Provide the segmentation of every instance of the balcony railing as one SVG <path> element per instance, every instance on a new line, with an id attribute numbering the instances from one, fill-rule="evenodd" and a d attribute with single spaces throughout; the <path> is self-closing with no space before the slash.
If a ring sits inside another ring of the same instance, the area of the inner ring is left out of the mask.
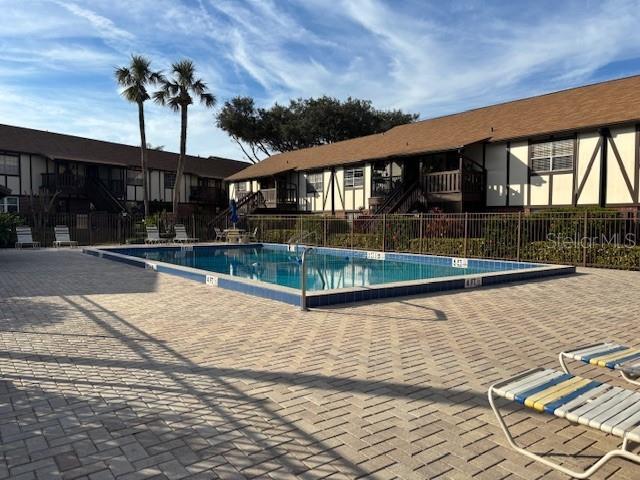
<path id="1" fill-rule="evenodd" d="M 282 187 L 278 188 L 260 189 L 262 194 L 266 208 L 290 208 L 293 206 L 297 205 L 297 190 L 293 187 Z"/>
<path id="2" fill-rule="evenodd" d="M 226 205 L 227 199 L 224 190 L 217 187 L 201 186 L 192 186 L 190 190 L 190 201 L 205 203 L 218 206 Z"/>
<path id="3" fill-rule="evenodd" d="M 468 171 L 462 172 L 459 170 L 453 170 L 451 171 L 435 172 L 424 175 L 424 189 L 427 194 L 471 193 L 481 193 L 484 188 L 484 175 L 482 172 Z"/>
<path id="4" fill-rule="evenodd" d="M 57 192 L 67 195 L 79 195 L 84 196 L 87 192 L 87 177 L 81 175 L 77 175 L 69 173 L 44 173 L 42 176 L 42 187 L 52 193 Z M 119 179 L 104 180 L 100 179 L 102 185 L 109 190 L 110 194 L 117 198 L 124 197 L 124 182 Z"/>
<path id="5" fill-rule="evenodd" d="M 56 192 L 58 191 L 64 194 L 80 194 L 84 193 L 86 184 L 86 179 L 84 176 L 80 176 L 69 173 L 58 174 L 56 173 L 44 173 L 42 176 L 42 187 L 52 192 Z"/>

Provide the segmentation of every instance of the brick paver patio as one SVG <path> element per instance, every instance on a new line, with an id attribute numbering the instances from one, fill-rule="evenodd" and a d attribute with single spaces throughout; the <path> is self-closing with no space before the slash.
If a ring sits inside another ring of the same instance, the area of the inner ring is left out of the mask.
<path id="1" fill-rule="evenodd" d="M 246 296 L 72 252 L 43 251 L 0 251 L 0 478 L 24 479 L 259 478 L 342 478 L 545 479 L 566 478 L 509 450 L 486 401 L 486 387 L 492 382 L 534 366 L 557 366 L 556 353 L 565 346 L 606 339 L 639 345 L 640 273 L 582 269 L 578 275 L 536 282 L 301 313 L 288 305 Z M 521 442 L 574 467 L 589 463 L 618 442 L 612 437 L 514 407 L 508 417 Z M 594 478 L 640 479 L 640 467 L 616 459 Z M 623 385 L 614 375 L 579 366 L 580 373 Z"/>

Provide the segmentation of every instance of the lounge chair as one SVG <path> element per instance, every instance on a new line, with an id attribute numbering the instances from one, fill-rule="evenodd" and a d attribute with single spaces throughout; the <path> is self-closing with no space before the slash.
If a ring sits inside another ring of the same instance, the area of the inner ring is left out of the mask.
<path id="1" fill-rule="evenodd" d="M 509 443 L 516 451 L 549 467 L 576 478 L 588 478 L 613 458 L 620 457 L 636 463 L 640 463 L 640 455 L 630 451 L 629 442 L 640 443 L 640 393 L 549 369 L 536 368 L 489 387 L 488 396 L 489 402 Z M 621 446 L 608 452 L 587 469 L 581 472 L 574 471 L 517 445 L 495 403 L 495 396 L 517 402 L 542 413 L 554 415 L 567 421 L 604 432 L 622 438 Z"/>
<path id="2" fill-rule="evenodd" d="M 225 232 L 220 229 L 216 227 L 214 227 L 215 237 L 215 241 L 226 241 L 227 237 L 227 236 L 226 232 Z"/>
<path id="3" fill-rule="evenodd" d="M 173 241 L 179 243 L 194 243 L 198 241 L 198 238 L 190 237 L 187 234 L 185 226 L 182 224 L 177 224 L 174 226 L 175 232 L 175 236 Z"/>
<path id="4" fill-rule="evenodd" d="M 77 241 L 71 240 L 68 226 L 62 225 L 56 225 L 54 228 L 55 238 L 57 239 L 53 242 L 53 246 L 57 248 L 63 246 L 77 247 L 78 245 Z"/>
<path id="5" fill-rule="evenodd" d="M 146 226 L 147 237 L 145 240 L 145 244 L 153 244 L 166 243 L 166 240 L 161 238 L 157 226 L 153 225 Z"/>
<path id="6" fill-rule="evenodd" d="M 600 343 L 580 347 L 572 350 L 561 352 L 559 355 L 559 361 L 565 373 L 570 373 L 566 363 L 566 359 L 570 359 L 579 361 L 596 366 L 619 371 L 622 377 L 631 384 L 640 385 L 639 376 L 640 378 L 640 348 L 633 348 L 613 343 L 600 342 Z"/>
<path id="7" fill-rule="evenodd" d="M 258 228 L 257 226 L 253 231 L 254 232 L 249 233 L 249 241 L 253 242 L 257 242 L 257 238 Z"/>
<path id="8" fill-rule="evenodd" d="M 20 249 L 25 246 L 29 246 L 33 248 L 40 248 L 40 242 L 33 240 L 31 228 L 27 226 L 17 226 L 16 229 L 17 241 L 15 244 L 15 248 Z"/>

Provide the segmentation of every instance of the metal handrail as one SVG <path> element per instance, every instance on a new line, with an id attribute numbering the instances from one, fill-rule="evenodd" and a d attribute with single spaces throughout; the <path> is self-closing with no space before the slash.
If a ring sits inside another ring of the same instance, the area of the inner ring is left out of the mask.
<path id="1" fill-rule="evenodd" d="M 301 263 L 301 294 L 300 307 L 302 311 L 308 311 L 306 297 L 307 279 L 306 281 L 307 266 L 307 262 L 308 254 L 314 251 L 314 247 L 306 247 L 302 254 Z"/>

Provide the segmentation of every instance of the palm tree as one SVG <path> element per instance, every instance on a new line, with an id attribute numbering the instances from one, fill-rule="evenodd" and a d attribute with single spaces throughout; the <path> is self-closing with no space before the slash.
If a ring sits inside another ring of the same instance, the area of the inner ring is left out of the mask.
<path id="1" fill-rule="evenodd" d="M 173 211 L 176 215 L 180 197 L 180 192 L 185 162 L 187 131 L 188 108 L 193 102 L 193 96 L 209 109 L 215 105 L 216 99 L 214 95 L 208 92 L 208 87 L 202 79 L 196 79 L 194 63 L 190 60 L 182 60 L 172 64 L 170 79 L 163 78 L 160 83 L 160 89 L 154 93 L 154 100 L 159 104 L 168 106 L 175 112 L 180 112 L 181 116 L 180 150 L 173 193 Z"/>
<path id="2" fill-rule="evenodd" d="M 145 218 L 149 216 L 149 207 L 147 173 L 147 146 L 145 129 L 144 110 L 144 101 L 151 99 L 146 87 L 150 85 L 154 85 L 162 79 L 161 73 L 152 71 L 150 67 L 151 61 L 143 56 L 135 55 L 131 55 L 131 62 L 128 66 L 116 68 L 115 73 L 116 80 L 119 86 L 123 89 L 121 95 L 127 100 L 138 105 L 138 114 L 140 135 L 141 157 L 141 166 L 143 182 L 143 198 Z"/>

